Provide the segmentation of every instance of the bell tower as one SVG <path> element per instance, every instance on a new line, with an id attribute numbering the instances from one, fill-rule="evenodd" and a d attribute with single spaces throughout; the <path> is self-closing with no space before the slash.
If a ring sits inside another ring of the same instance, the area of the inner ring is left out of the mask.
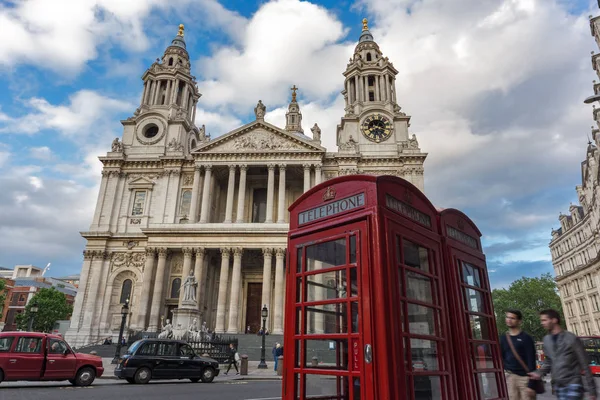
<path id="1" fill-rule="evenodd" d="M 123 151 L 130 156 L 142 155 L 146 156 L 154 154 L 159 155 L 184 156 L 201 141 L 206 139 L 203 131 L 198 129 L 194 124 L 197 101 L 201 96 L 196 84 L 196 78 L 191 75 L 189 56 L 184 38 L 184 25 L 181 24 L 175 37 L 165 51 L 162 58 L 158 58 L 142 76 L 144 87 L 140 105 L 133 116 L 122 122 L 125 127 L 123 137 Z"/>
<path id="2" fill-rule="evenodd" d="M 363 28 L 357 45 L 344 73 L 345 80 L 343 94 L 345 101 L 345 115 L 337 129 L 337 144 L 339 149 L 343 150 L 354 146 L 360 154 L 368 156 L 398 155 L 403 149 L 409 147 L 409 140 L 408 129 L 410 117 L 400 111 L 401 107 L 397 103 L 395 80 L 398 72 L 388 58 L 384 56 L 369 29 L 367 19 L 363 19 Z"/>
<path id="3" fill-rule="evenodd" d="M 297 96 L 296 92 L 298 89 L 295 85 L 291 88 L 292 94 L 292 98 L 290 103 L 288 107 L 288 111 L 286 114 L 286 125 L 285 130 L 291 132 L 295 132 L 304 133 L 301 123 L 302 121 L 302 115 L 300 111 L 299 106 L 297 102 Z"/>

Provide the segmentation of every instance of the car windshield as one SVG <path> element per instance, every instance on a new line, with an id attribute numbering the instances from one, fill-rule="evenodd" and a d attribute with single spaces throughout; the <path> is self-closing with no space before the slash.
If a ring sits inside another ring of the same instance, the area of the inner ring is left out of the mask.
<path id="1" fill-rule="evenodd" d="M 127 354 L 131 355 L 131 354 L 135 353 L 135 352 L 140 346 L 142 342 L 143 341 L 139 340 L 135 342 L 130 346 L 129 347 L 127 351 Z"/>

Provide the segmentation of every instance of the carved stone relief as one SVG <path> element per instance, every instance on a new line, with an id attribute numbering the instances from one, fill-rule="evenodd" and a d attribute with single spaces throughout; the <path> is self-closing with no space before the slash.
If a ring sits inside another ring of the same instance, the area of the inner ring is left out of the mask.
<path id="1" fill-rule="evenodd" d="M 252 131 L 247 134 L 225 143 L 216 149 L 220 151 L 225 150 L 303 150 L 307 148 L 306 147 L 271 133 L 263 131 Z"/>
<path id="2" fill-rule="evenodd" d="M 171 259 L 171 274 L 174 275 L 180 275 L 182 274 L 183 266 L 183 255 L 181 254 L 174 254 Z"/>
<path id="3" fill-rule="evenodd" d="M 145 263 L 146 256 L 145 252 L 143 253 L 130 253 L 116 252 L 118 253 L 113 253 L 111 265 L 111 272 L 123 268 L 136 268 L 143 272 Z"/>

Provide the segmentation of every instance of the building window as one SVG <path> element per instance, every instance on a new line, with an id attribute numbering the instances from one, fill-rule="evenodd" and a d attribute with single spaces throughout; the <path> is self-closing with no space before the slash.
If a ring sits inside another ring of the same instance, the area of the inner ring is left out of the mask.
<path id="1" fill-rule="evenodd" d="M 173 65 L 173 58 L 169 58 L 169 60 L 168 65 L 171 66 Z"/>
<path id="2" fill-rule="evenodd" d="M 126 279 L 123 283 L 120 298 L 120 303 L 122 304 L 126 303 L 129 300 L 131 296 L 132 284 L 132 280 L 128 279 Z"/>
<path id="3" fill-rule="evenodd" d="M 181 280 L 180 278 L 176 278 L 172 281 L 171 288 L 170 298 L 178 298 L 181 284 Z"/>
<path id="4" fill-rule="evenodd" d="M 368 52 L 366 57 L 367 61 L 372 61 L 372 57 L 370 52 Z"/>
<path id="5" fill-rule="evenodd" d="M 578 329 L 578 325 L 579 324 L 575 323 L 573 325 L 573 330 L 576 335 L 578 335 L 579 334 Z"/>
<path id="6" fill-rule="evenodd" d="M 569 302 L 567 305 L 568 310 L 570 318 L 571 317 L 575 316 L 574 315 L 572 302 Z"/>
<path id="7" fill-rule="evenodd" d="M 184 215 L 188 216 L 190 212 L 191 200 L 192 195 L 192 191 L 188 189 L 186 189 L 182 191 L 180 204 L 180 215 Z"/>
<path id="8" fill-rule="evenodd" d="M 255 189 L 253 193 L 253 208 L 252 223 L 260 223 L 265 222 L 266 218 L 267 189 Z"/>
<path id="9" fill-rule="evenodd" d="M 578 301 L 579 309 L 581 314 L 585 314 L 586 313 L 585 300 L 583 299 L 579 299 Z"/>
<path id="10" fill-rule="evenodd" d="M 570 295 L 569 290 L 569 284 L 565 284 L 563 287 L 565 295 L 565 296 L 569 296 Z"/>
<path id="11" fill-rule="evenodd" d="M 600 309 L 600 304 L 598 299 L 598 295 L 596 294 L 595 294 L 591 296 L 592 300 L 593 310 L 595 311 L 599 311 Z"/>
<path id="12" fill-rule="evenodd" d="M 576 294 L 577 293 L 581 292 L 581 288 L 580 286 L 579 279 L 575 279 L 574 281 L 576 290 Z"/>
<path id="13" fill-rule="evenodd" d="M 146 197 L 146 191 L 135 191 L 134 193 L 134 197 L 132 210 L 132 214 L 133 216 L 142 215 L 144 214 L 144 210 Z"/>

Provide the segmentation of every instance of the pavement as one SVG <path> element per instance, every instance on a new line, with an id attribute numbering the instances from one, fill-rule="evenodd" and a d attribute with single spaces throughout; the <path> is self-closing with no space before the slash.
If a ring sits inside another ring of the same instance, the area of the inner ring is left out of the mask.
<path id="1" fill-rule="evenodd" d="M 260 361 L 248 361 L 248 375 L 236 375 L 235 368 L 232 368 L 227 375 L 225 375 L 226 365 L 222 364 L 220 366 L 220 371 L 219 376 L 215 377 L 215 381 L 256 380 L 281 380 L 282 377 L 277 375 L 273 368 L 273 362 L 267 362 L 268 368 L 266 369 L 258 369 L 257 367 Z M 104 370 L 103 375 L 97 379 L 110 379 L 119 380 L 114 374 L 114 370 L 117 364 L 111 364 L 113 358 L 102 358 Z"/>

